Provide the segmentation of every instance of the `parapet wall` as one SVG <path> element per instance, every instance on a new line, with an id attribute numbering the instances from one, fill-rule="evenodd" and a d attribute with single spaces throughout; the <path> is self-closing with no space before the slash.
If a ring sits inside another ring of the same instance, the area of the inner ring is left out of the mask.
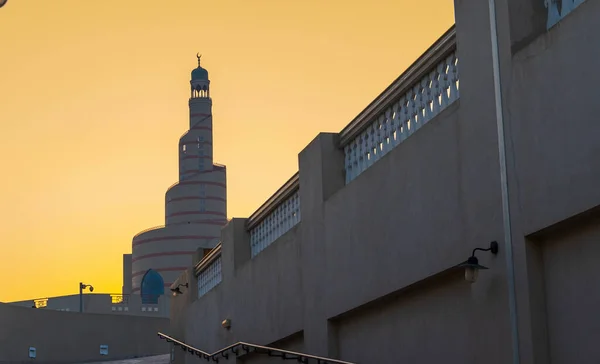
<path id="1" fill-rule="evenodd" d="M 157 303 L 153 304 L 142 302 L 142 296 L 133 294 L 112 294 L 108 293 L 92 294 L 87 293 L 82 295 L 82 309 L 84 313 L 107 314 L 130 315 L 157 317 L 168 317 L 169 311 L 170 296 L 166 295 L 160 296 Z M 40 309 L 73 312 L 79 312 L 80 299 L 78 295 L 69 295 L 65 296 L 60 296 L 13 302 L 9 302 L 10 305 L 30 308 L 34 307 Z"/>
<path id="2" fill-rule="evenodd" d="M 33 360 L 38 363 L 76 363 L 162 354 L 169 353 L 168 345 L 157 339 L 156 333 L 169 327 L 169 319 L 165 318 L 122 315 L 99 314 L 68 312 L 21 307 L 0 303 L 0 363 L 29 363 Z M 100 345 L 108 345 L 108 355 L 100 355 Z M 30 347 L 35 348 L 36 356 L 34 360 L 29 357 Z"/>

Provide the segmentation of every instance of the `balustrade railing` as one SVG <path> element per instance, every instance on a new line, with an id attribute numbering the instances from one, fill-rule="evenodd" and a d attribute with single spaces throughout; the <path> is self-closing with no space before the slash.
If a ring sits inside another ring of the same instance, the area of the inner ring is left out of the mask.
<path id="1" fill-rule="evenodd" d="M 198 293 L 198 297 L 201 297 L 219 284 L 222 280 L 222 268 L 221 245 L 220 242 L 216 247 L 209 252 L 198 264 L 195 271 L 197 275 Z"/>
<path id="2" fill-rule="evenodd" d="M 301 221 L 299 188 L 299 174 L 297 173 L 289 180 L 248 219 L 248 229 L 250 233 L 251 257 L 255 256 L 286 232 Z"/>
<path id="3" fill-rule="evenodd" d="M 547 29 L 549 29 L 555 25 L 561 20 L 565 17 L 571 12 L 578 6 L 587 0 L 544 0 L 545 5 L 548 11 L 547 25 Z"/>
<path id="4" fill-rule="evenodd" d="M 345 158 L 346 184 L 350 182 L 439 113 L 459 98 L 459 77 L 456 50 L 455 30 L 454 26 L 448 31 L 345 128 L 340 133 L 341 146 L 344 148 Z"/>

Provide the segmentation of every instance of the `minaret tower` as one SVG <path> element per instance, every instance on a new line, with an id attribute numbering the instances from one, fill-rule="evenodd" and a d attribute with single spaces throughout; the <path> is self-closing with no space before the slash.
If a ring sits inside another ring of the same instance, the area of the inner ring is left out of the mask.
<path id="1" fill-rule="evenodd" d="M 198 61 L 198 67 L 192 71 L 190 84 L 191 86 L 191 94 L 189 102 L 190 116 L 190 120 L 189 131 L 180 138 L 179 159 L 179 181 L 181 182 L 198 173 L 213 169 L 212 146 L 212 100 L 210 97 L 210 81 L 208 77 L 208 71 L 200 66 L 201 55 L 197 55 Z"/>
<path id="2" fill-rule="evenodd" d="M 213 248 L 220 240 L 220 230 L 227 223 L 226 196 L 226 166 L 213 164 L 212 101 L 210 94 L 210 82 L 207 70 L 200 66 L 201 55 L 197 55 L 198 67 L 191 71 L 189 108 L 190 112 L 189 128 L 181 137 L 178 144 L 179 180 L 167 190 L 165 197 L 165 225 L 143 231 L 133 238 L 131 262 L 131 293 L 141 293 L 147 303 L 164 293 L 164 288 L 170 286 L 183 270 L 192 264 L 192 257 L 198 248 Z M 128 293 L 128 282 L 124 282 L 124 293 Z"/>

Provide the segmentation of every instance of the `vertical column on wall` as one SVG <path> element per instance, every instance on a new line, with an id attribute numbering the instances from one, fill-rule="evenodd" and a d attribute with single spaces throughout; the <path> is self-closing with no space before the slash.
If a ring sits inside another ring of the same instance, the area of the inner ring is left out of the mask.
<path id="1" fill-rule="evenodd" d="M 497 4 L 495 14 L 490 13 L 490 17 L 496 16 L 498 44 L 497 48 L 499 63 L 497 68 L 497 87 L 502 91 L 494 93 L 498 98 L 497 102 L 502 104 L 502 114 L 498 114 L 498 130 L 503 126 L 504 133 L 497 132 L 498 137 L 504 136 L 503 144 L 499 137 L 499 155 L 505 153 L 505 182 L 504 215 L 505 233 L 510 233 L 510 238 L 504 241 L 506 255 L 507 279 L 512 337 L 518 350 L 513 350 L 515 356 L 513 363 L 524 362 L 547 363 L 549 350 L 546 328 L 546 317 L 539 312 L 545 312 L 545 302 L 539 292 L 539 285 L 543 286 L 543 282 L 538 275 L 539 271 L 536 268 L 538 252 L 531 248 L 525 238 L 522 227 L 518 196 L 515 192 L 517 179 L 514 163 L 518 156 L 514 155 L 511 138 L 516 132 L 512 126 L 525 121 L 511 118 L 510 108 L 512 92 L 510 90 L 512 75 L 512 54 L 527 46 L 538 37 L 546 33 L 547 10 L 544 5 L 545 0 L 495 0 Z M 568 7 L 574 0 L 562 0 L 562 5 Z M 513 254 L 507 254 L 511 249 Z"/>
<path id="2" fill-rule="evenodd" d="M 476 244 L 490 236 L 498 236 L 500 242 L 503 230 L 500 179 L 498 157 L 493 73 L 488 1 L 470 0 L 455 0 L 457 51 L 461 64 L 461 98 L 459 112 L 460 125 L 459 138 L 461 142 L 458 146 L 461 157 L 462 171 L 478 170 L 477 178 L 473 178 L 463 171 L 460 182 L 461 200 L 464 231 L 468 231 L 471 238 L 469 244 Z M 468 325 L 474 337 L 481 337 L 491 330 L 495 330 L 484 320 L 475 323 L 477 317 L 485 317 L 482 311 L 486 309 L 508 313 L 508 295 L 503 295 L 502 303 L 474 305 L 472 316 L 468 318 Z M 502 344 L 494 344 L 505 348 L 499 355 L 498 362 L 511 363 L 512 351 L 509 328 L 509 317 L 506 313 L 503 324 Z M 486 361 L 479 353 L 488 352 L 491 357 L 496 349 L 486 345 L 473 353 L 473 362 Z M 485 299 L 485 294 L 480 291 L 488 286 L 488 281 L 479 280 L 472 288 L 472 295 L 480 296 Z M 503 275 L 505 271 L 503 264 L 497 264 L 491 270 Z M 504 281 L 505 276 L 497 278 Z M 465 246 L 465 250 L 473 247 Z M 503 258 L 497 260 L 503 262 Z"/>
<path id="3" fill-rule="evenodd" d="M 335 344 L 336 339 L 334 331 L 327 321 L 326 307 L 323 302 L 328 285 L 325 272 L 327 259 L 334 259 L 327 254 L 324 214 L 324 204 L 327 199 L 344 186 L 344 153 L 339 147 L 339 141 L 338 134 L 328 133 L 321 133 L 299 154 L 300 204 L 302 219 L 302 259 L 303 273 L 305 310 L 304 317 L 305 326 L 304 330 L 305 350 L 314 355 L 329 357 L 336 357 Z"/>
<path id="4" fill-rule="evenodd" d="M 222 258 L 222 278 L 223 282 L 230 281 L 235 274 L 235 270 L 245 262 L 250 259 L 250 235 L 246 228 L 247 219 L 243 218 L 234 218 L 221 230 Z"/>
<path id="5" fill-rule="evenodd" d="M 461 63 L 461 102 L 459 113 L 461 128 L 459 145 L 463 172 L 460 184 L 464 208 L 462 212 L 464 227 L 475 243 L 492 234 L 499 237 L 497 241 L 508 241 L 504 232 L 502 186 L 499 160 L 497 111 L 502 110 L 505 116 L 507 145 L 510 145 L 510 112 L 505 112 L 510 101 L 509 94 L 513 47 L 533 36 L 533 31 L 540 23 L 531 23 L 531 15 L 543 7 L 542 1 L 538 4 L 528 0 L 495 0 L 496 34 L 492 34 L 489 1 L 467 0 L 455 0 L 456 32 L 459 58 Z M 494 265 L 495 277 L 489 276 L 487 281 L 480 281 L 472 287 L 472 294 L 480 297 L 487 304 L 477 305 L 472 317 L 486 317 L 490 310 L 506 313 L 503 320 L 502 344 L 482 346 L 479 352 L 489 356 L 498 355 L 500 361 L 509 363 L 534 362 L 528 296 L 526 264 L 524 260 L 526 255 L 522 234 L 516 233 L 518 217 L 514 207 L 511 211 L 513 224 L 512 244 L 515 257 L 519 256 L 520 262 L 515 262 L 515 273 L 517 282 L 516 309 L 512 303 L 510 285 L 504 285 L 503 299 L 495 302 L 487 298 L 486 292 L 493 284 L 492 278 L 506 283 L 511 281 L 505 260 L 507 249 L 500 249 L 501 258 Z M 499 110 L 496 106 L 496 95 L 494 73 L 493 50 L 498 52 L 498 65 L 501 72 L 500 92 L 505 101 Z M 491 323 L 473 319 L 469 324 L 474 336 L 481 336 L 494 329 Z M 512 151 L 507 154 L 509 185 L 514 177 L 514 168 L 511 163 Z M 516 311 L 517 326 L 509 314 Z M 470 170 L 477 170 L 477 179 L 469 175 Z M 485 361 L 484 357 L 473 357 L 474 361 Z M 518 345 L 514 345 L 513 338 L 518 338 Z M 511 193 L 508 199 L 513 200 L 516 196 Z M 492 39 L 498 43 L 496 48 L 492 43 Z M 510 349 L 500 351 L 499 346 Z"/>
<path id="6" fill-rule="evenodd" d="M 187 288 L 182 289 L 182 293 L 175 296 L 162 296 L 161 299 L 167 302 L 168 307 L 164 307 L 170 310 L 169 335 L 183 342 L 188 342 L 188 338 L 186 337 L 187 325 L 195 319 L 190 315 L 188 309 L 197 297 L 197 281 L 194 273 L 194 269 L 190 267 L 183 272 L 175 281 L 171 287 L 176 287 L 180 284 L 188 284 Z M 178 349 L 174 351 L 174 364 L 184 364 L 189 356 L 187 352 Z"/>

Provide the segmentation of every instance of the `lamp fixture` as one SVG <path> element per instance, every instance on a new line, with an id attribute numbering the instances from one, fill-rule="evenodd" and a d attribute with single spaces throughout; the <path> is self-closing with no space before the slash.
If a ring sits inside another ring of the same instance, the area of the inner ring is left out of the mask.
<path id="1" fill-rule="evenodd" d="M 479 264 L 477 257 L 475 257 L 475 252 L 479 250 L 480 251 L 489 251 L 495 255 L 498 253 L 499 247 L 497 241 L 492 241 L 489 248 L 485 249 L 481 248 L 475 248 L 473 251 L 471 256 L 464 262 L 457 267 L 461 267 L 465 268 L 465 280 L 473 284 L 477 279 L 479 270 L 488 268 Z"/>
<path id="2" fill-rule="evenodd" d="M 178 295 L 183 293 L 180 288 L 181 286 L 188 288 L 188 283 L 184 283 L 186 284 L 178 284 L 178 286 L 174 288 L 171 288 L 172 293 L 174 297 Z"/>
<path id="3" fill-rule="evenodd" d="M 231 325 L 231 321 L 230 319 L 226 319 L 222 321 L 222 327 L 226 329 L 230 329 Z"/>
<path id="4" fill-rule="evenodd" d="M 89 291 L 92 292 L 94 291 L 94 289 L 92 285 L 85 284 L 80 282 L 80 290 L 82 291 L 86 289 L 87 288 L 89 288 Z"/>
<path id="5" fill-rule="evenodd" d="M 93 286 L 88 284 L 85 284 L 81 282 L 79 284 L 79 299 L 80 303 L 79 312 L 83 312 L 83 291 L 87 288 L 91 292 L 95 291 L 94 290 Z"/>

